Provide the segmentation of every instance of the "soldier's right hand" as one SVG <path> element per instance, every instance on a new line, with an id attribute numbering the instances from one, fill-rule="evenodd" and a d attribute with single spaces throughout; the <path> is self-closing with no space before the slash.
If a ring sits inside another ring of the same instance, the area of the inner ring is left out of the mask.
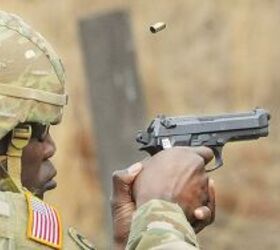
<path id="1" fill-rule="evenodd" d="M 159 199 L 171 202 L 176 203 L 182 208 L 189 222 L 193 225 L 196 232 L 200 231 L 204 227 L 212 222 L 215 212 L 210 210 L 215 209 L 213 202 L 213 188 L 209 195 L 209 181 L 205 171 L 205 165 L 209 163 L 214 157 L 212 150 L 205 147 L 198 147 L 194 148 L 186 147 L 174 147 L 174 148 L 162 151 L 150 158 L 142 162 L 143 168 L 133 185 L 133 194 L 137 207 L 138 207 L 152 199 Z M 202 212 L 206 214 L 207 220 L 203 218 L 201 220 L 203 223 L 199 225 L 198 214 L 196 210 L 203 208 Z"/>

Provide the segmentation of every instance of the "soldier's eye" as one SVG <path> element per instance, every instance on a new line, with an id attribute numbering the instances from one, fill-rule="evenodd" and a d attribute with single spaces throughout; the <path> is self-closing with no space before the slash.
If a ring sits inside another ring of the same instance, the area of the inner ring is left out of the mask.
<path id="1" fill-rule="evenodd" d="M 37 123 L 33 123 L 31 124 L 32 128 L 32 138 L 35 138 L 39 140 L 37 141 L 41 141 L 41 142 L 45 140 L 49 132 L 50 125 L 44 125 Z"/>

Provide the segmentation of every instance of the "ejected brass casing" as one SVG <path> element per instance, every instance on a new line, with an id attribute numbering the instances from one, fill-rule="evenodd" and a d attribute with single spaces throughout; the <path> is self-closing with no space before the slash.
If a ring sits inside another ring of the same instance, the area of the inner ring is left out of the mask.
<path id="1" fill-rule="evenodd" d="M 156 23 L 150 26 L 150 30 L 152 33 L 156 33 L 166 28 L 166 24 L 162 22 L 157 22 L 159 23 Z"/>

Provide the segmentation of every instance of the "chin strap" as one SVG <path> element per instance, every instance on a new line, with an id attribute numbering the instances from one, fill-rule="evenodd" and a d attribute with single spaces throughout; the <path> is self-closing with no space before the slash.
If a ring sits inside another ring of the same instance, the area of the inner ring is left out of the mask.
<path id="1" fill-rule="evenodd" d="M 21 192 L 20 191 L 17 186 L 16 186 L 14 182 L 9 175 L 7 171 L 7 156 L 5 155 L 0 155 L 0 176 L 1 174 L 0 183 L 0 191 Z"/>
<path id="2" fill-rule="evenodd" d="M 31 125 L 27 124 L 21 124 L 14 128 L 12 134 L 11 140 L 7 151 L 7 171 L 11 179 L 14 183 L 18 190 L 18 192 L 22 192 L 23 189 L 21 181 L 21 160 L 23 149 L 29 142 L 29 141 L 31 137 L 32 130 Z"/>

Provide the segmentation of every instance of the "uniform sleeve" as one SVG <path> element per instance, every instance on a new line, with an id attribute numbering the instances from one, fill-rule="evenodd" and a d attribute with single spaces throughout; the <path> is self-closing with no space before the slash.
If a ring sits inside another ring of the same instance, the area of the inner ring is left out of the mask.
<path id="1" fill-rule="evenodd" d="M 26 198 L 23 194 L 7 192 L 0 192 L 0 250 L 18 250 L 16 249 L 25 250 L 52 250 L 55 248 L 49 246 L 43 242 L 37 242 L 28 238 L 27 234 L 29 214 Z M 63 228 L 63 237 L 62 248 L 58 248 L 61 250 L 94 250 L 96 249 L 93 244 L 89 241 L 74 228 L 70 227 L 71 228 Z"/>
<path id="2" fill-rule="evenodd" d="M 181 208 L 176 204 L 160 200 L 152 200 L 139 208 L 134 214 L 126 250 L 145 250 L 149 249 L 158 250 L 169 249 L 192 250 L 199 250 L 199 248 L 196 236 L 190 224 L 187 220 Z"/>
<path id="3" fill-rule="evenodd" d="M 0 250 L 13 250 L 15 249 L 15 245 L 12 239 L 1 237 L 0 238 Z"/>

